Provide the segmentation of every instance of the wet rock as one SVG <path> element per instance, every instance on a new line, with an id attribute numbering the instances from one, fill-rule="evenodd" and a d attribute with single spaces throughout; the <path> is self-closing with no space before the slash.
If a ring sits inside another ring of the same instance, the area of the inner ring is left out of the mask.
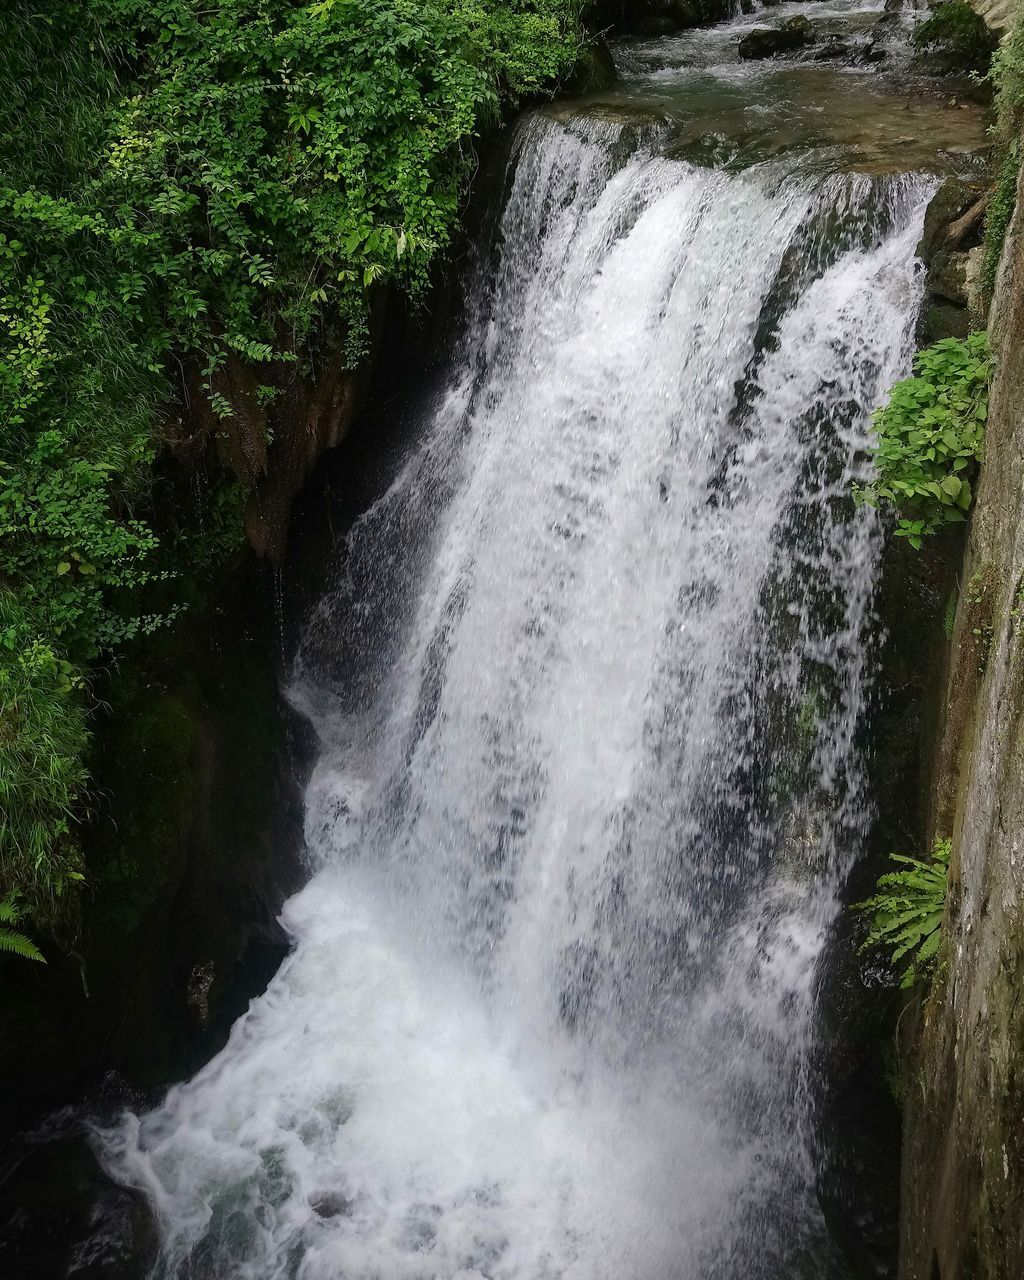
<path id="1" fill-rule="evenodd" d="M 864 64 L 872 64 L 885 60 L 888 54 L 886 49 L 873 40 L 870 40 L 862 46 L 858 53 L 858 61 Z"/>
<path id="2" fill-rule="evenodd" d="M 741 12 L 745 15 L 751 15 L 754 11 L 754 5 L 753 0 L 741 0 Z"/>
<path id="3" fill-rule="evenodd" d="M 817 61 L 845 60 L 852 54 L 850 45 L 840 40 L 832 39 L 813 52 L 812 58 Z"/>
<path id="4" fill-rule="evenodd" d="M 788 19 L 775 28 L 756 28 L 739 40 L 739 55 L 742 59 L 753 60 L 763 59 L 803 47 L 812 41 L 813 35 L 811 24 L 805 16 L 799 15 Z"/>
<path id="5" fill-rule="evenodd" d="M 75 1134 L 27 1149 L 0 1181 L 0 1272 L 6 1280 L 130 1280 L 149 1273 L 156 1249 L 155 1223 L 143 1196 L 114 1184 L 100 1168 L 83 1135 Z"/>

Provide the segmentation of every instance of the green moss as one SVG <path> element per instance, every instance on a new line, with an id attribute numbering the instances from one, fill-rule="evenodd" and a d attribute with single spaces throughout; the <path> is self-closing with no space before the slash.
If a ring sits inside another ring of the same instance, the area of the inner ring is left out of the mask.
<path id="1" fill-rule="evenodd" d="M 1014 143 L 1007 150 L 999 167 L 996 183 L 986 211 L 981 281 L 986 297 L 990 298 L 994 290 L 1000 260 L 1006 236 L 1015 207 L 1017 186 L 1021 163 L 1018 144 Z"/>
<path id="2" fill-rule="evenodd" d="M 982 282 L 986 297 L 991 298 L 1004 242 L 1014 209 L 1021 161 L 1021 132 L 1024 127 L 1024 6 L 1018 5 L 1014 26 L 997 50 L 988 78 L 994 89 L 994 123 L 992 129 L 997 159 L 997 179 L 986 214 Z"/>
<path id="3" fill-rule="evenodd" d="M 99 921 L 124 933 L 136 930 L 179 872 L 196 795 L 195 756 L 198 734 L 195 706 L 180 691 L 160 687 L 155 678 L 141 673 L 117 684 L 113 692 L 112 716 L 100 738 L 104 758 L 97 770 L 105 786 L 116 799 L 116 822 L 103 823 L 103 845 L 96 850 L 92 872 Z"/>

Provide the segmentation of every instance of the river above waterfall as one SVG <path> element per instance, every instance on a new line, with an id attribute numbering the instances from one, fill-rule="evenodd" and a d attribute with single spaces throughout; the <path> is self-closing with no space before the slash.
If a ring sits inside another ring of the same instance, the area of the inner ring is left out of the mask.
<path id="1" fill-rule="evenodd" d="M 880 523 L 849 496 L 865 472 L 870 410 L 909 365 L 923 281 L 914 253 L 937 174 L 970 161 L 981 140 L 978 116 L 925 93 L 908 105 L 877 69 L 735 63 L 736 34 L 754 18 L 676 38 L 620 46 L 624 81 L 612 92 L 526 114 L 512 141 L 501 217 L 469 287 L 465 328 L 443 384 L 410 408 L 398 474 L 338 547 L 334 571 L 308 621 L 289 681 L 289 697 L 315 727 L 321 748 L 305 801 L 310 880 L 283 911 L 293 952 L 209 1065 L 155 1108 L 98 1135 L 107 1169 L 148 1196 L 161 1231 L 155 1277 L 236 1280 L 846 1280 L 854 1274 L 827 1227 L 816 1190 L 822 1137 L 816 1076 L 824 955 L 836 925 L 842 884 L 863 849 L 872 818 L 860 750 L 867 712 Z M 820 5 L 815 21 L 865 25 L 878 11 Z"/>
<path id="2" fill-rule="evenodd" d="M 610 89 L 589 97 L 584 108 L 603 115 L 623 108 L 636 118 L 642 111 L 662 122 L 670 139 L 669 153 L 722 167 L 739 167 L 762 159 L 813 150 L 823 169 L 882 173 L 921 168 L 932 172 L 959 171 L 971 166 L 986 150 L 985 117 L 964 81 L 938 80 L 920 73 L 912 63 L 908 38 L 915 16 L 884 12 L 881 4 L 852 0 L 817 0 L 813 4 L 787 3 L 742 15 L 729 22 L 658 39 L 619 41 L 614 49 L 621 80 Z M 775 26 L 799 14 L 809 19 L 814 43 L 783 58 L 743 61 L 738 57 L 739 38 L 758 27 Z M 578 100 L 556 105 L 556 113 L 580 111 Z M 862 60 L 869 49 L 876 62 Z"/>

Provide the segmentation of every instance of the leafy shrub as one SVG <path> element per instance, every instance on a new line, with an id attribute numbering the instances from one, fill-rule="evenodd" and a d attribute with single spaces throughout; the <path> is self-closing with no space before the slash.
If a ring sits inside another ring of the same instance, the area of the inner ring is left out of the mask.
<path id="1" fill-rule="evenodd" d="M 917 48 L 935 50 L 946 56 L 952 69 L 983 73 L 988 69 L 997 42 L 982 19 L 966 0 L 942 0 L 914 31 L 913 42 Z"/>
<path id="2" fill-rule="evenodd" d="M 981 456 L 988 403 L 988 388 L 991 364 L 986 334 L 978 331 L 965 340 L 945 339 L 918 353 L 913 364 L 917 375 L 900 381 L 891 388 L 888 402 L 873 413 L 873 424 L 878 439 L 873 454 L 875 479 L 868 487 L 854 489 L 856 499 L 874 506 L 893 507 L 899 515 L 896 532 L 919 550 L 923 538 L 951 523 L 963 521 L 972 501 L 971 477 Z"/>
<path id="3" fill-rule="evenodd" d="M 947 839 L 936 839 L 929 862 L 894 853 L 890 858 L 903 869 L 884 874 L 878 879 L 876 895 L 853 906 L 855 910 L 871 912 L 871 928 L 862 950 L 877 947 L 889 949 L 894 965 L 909 956 L 910 962 L 902 974 L 900 984 L 905 990 L 927 976 L 933 964 L 941 939 L 941 925 L 944 913 L 951 842 Z"/>
<path id="4" fill-rule="evenodd" d="M 30 13 L 0 5 L 0 606 L 0 895 L 17 885 L 32 916 L 50 922 L 83 872 L 74 834 L 88 786 L 82 759 L 88 740 L 90 671 L 99 658 L 165 624 L 194 592 L 187 581 L 240 539 L 240 493 L 214 465 L 210 500 L 194 531 L 154 501 L 155 466 L 169 437 L 195 434 L 193 390 L 221 421 L 240 412 L 221 376 L 231 362 L 258 368 L 260 393 L 273 398 L 298 372 L 315 373 L 332 347 L 360 354 L 371 298 L 385 283 L 419 297 L 433 263 L 453 238 L 474 160 L 473 138 L 508 102 L 536 92 L 574 62 L 581 0 L 220 0 L 36 0 Z"/>

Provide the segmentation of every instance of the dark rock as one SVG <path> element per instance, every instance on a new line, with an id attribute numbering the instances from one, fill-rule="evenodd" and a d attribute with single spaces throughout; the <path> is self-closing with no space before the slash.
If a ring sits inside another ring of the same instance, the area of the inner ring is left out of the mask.
<path id="1" fill-rule="evenodd" d="M 607 44 L 602 37 L 597 36 L 583 46 L 571 73 L 561 86 L 563 90 L 569 93 L 590 94 L 602 91 L 614 84 L 617 78 L 615 63 Z"/>
<path id="2" fill-rule="evenodd" d="M 629 5 L 619 21 L 612 25 L 618 29 L 632 31 L 642 35 L 655 36 L 673 33 L 680 30 L 693 28 L 720 15 L 707 11 L 716 7 L 701 0 L 647 0 L 641 3 Z"/>
<path id="3" fill-rule="evenodd" d="M 639 34 L 644 36 L 653 37 L 672 34 L 679 29 L 678 24 L 666 15 L 649 15 L 649 16 L 638 19 L 633 29 Z"/>
<path id="4" fill-rule="evenodd" d="M 309 1200 L 310 1207 L 322 1218 L 330 1218 L 349 1215 L 355 1202 L 336 1191 L 322 1191 L 313 1194 Z"/>
<path id="5" fill-rule="evenodd" d="M 739 57 L 751 60 L 772 57 L 779 53 L 797 49 L 809 44 L 813 38 L 811 23 L 805 16 L 799 15 L 788 19 L 776 28 L 756 28 L 739 40 Z"/>
<path id="6" fill-rule="evenodd" d="M 745 15 L 751 15 L 754 11 L 754 5 L 753 0 L 741 0 L 741 12 Z"/>
<path id="7" fill-rule="evenodd" d="M 815 61 L 839 60 L 848 58 L 851 53 L 851 47 L 846 43 L 839 40 L 831 40 L 813 52 L 812 56 Z"/>
<path id="8" fill-rule="evenodd" d="M 144 1196 L 114 1184 L 100 1168 L 81 1131 L 28 1147 L 0 1180 L 0 1271 L 6 1280 L 60 1280 L 61 1276 L 82 1280 L 131 1280 L 149 1273 L 156 1249 L 156 1228 Z"/>
<path id="9" fill-rule="evenodd" d="M 867 64 L 872 64 L 885 60 L 888 55 L 887 50 L 874 41 L 870 40 L 859 50 L 858 57 L 858 61 Z"/>
<path id="10" fill-rule="evenodd" d="M 925 308 L 918 329 L 918 335 L 921 345 L 928 345 L 945 338 L 965 339 L 971 331 L 970 315 L 966 309 L 946 303 L 938 302 Z"/>
<path id="11" fill-rule="evenodd" d="M 593 0 L 588 9 L 588 20 L 592 29 L 610 30 L 616 33 L 632 33 L 649 36 L 663 35 L 726 19 L 731 15 L 731 0 Z"/>

